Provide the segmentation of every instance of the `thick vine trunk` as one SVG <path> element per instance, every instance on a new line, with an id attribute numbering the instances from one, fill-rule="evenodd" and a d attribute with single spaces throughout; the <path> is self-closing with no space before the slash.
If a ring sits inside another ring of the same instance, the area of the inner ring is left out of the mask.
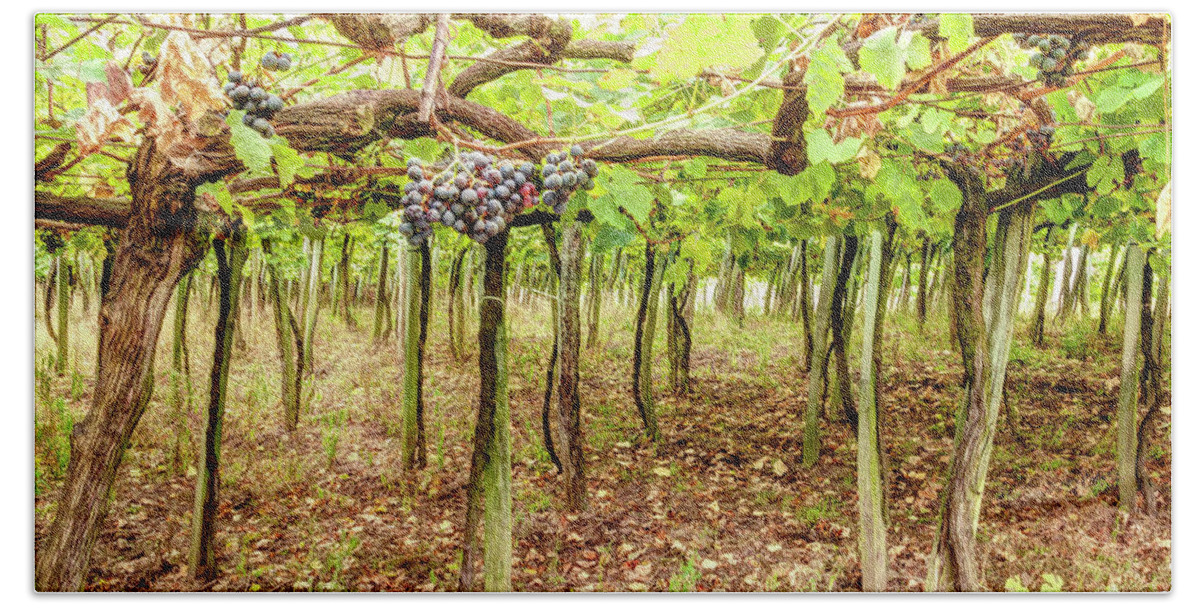
<path id="1" fill-rule="evenodd" d="M 1082 248 L 1081 252 L 1070 304 L 1072 309 L 1078 308 L 1082 318 L 1086 320 L 1090 317 L 1089 286 L 1088 262 L 1090 251 L 1090 247 L 1086 245 Z"/>
<path id="2" fill-rule="evenodd" d="M 480 497 L 484 503 L 484 536 L 483 551 L 485 592 L 501 592 L 511 590 L 512 540 L 511 466 L 511 440 L 508 395 L 508 341 L 505 317 L 505 291 L 504 260 L 509 232 L 504 231 L 488 239 L 485 245 L 484 295 L 480 308 L 479 348 L 480 390 L 479 407 L 468 486 L 464 550 L 460 569 L 459 588 L 463 591 L 475 590 L 475 562 L 479 549 L 477 530 L 480 517 Z"/>
<path id="3" fill-rule="evenodd" d="M 1060 275 L 1056 300 L 1057 306 L 1056 318 L 1061 318 L 1066 312 L 1075 270 L 1073 251 L 1075 235 L 1078 227 L 1078 223 L 1072 223 L 1064 246 L 1060 269 Z"/>
<path id="4" fill-rule="evenodd" d="M 984 587 L 976 555 L 976 535 L 986 478 L 1002 397 L 1013 324 L 1027 265 L 1033 206 L 1028 202 L 1004 209 L 999 214 L 994 251 L 986 285 L 984 279 L 988 209 L 980 179 L 958 168 L 951 176 L 963 192 L 964 202 L 956 217 L 954 240 L 955 288 L 954 311 L 964 368 L 964 400 L 958 415 L 955 444 L 948 484 L 943 492 L 939 527 L 929 565 L 927 590 L 979 591 Z"/>
<path id="5" fill-rule="evenodd" d="M 833 302 L 833 284 L 836 280 L 840 239 L 832 236 L 826 240 L 821 286 L 819 293 L 810 359 L 812 364 L 808 379 L 808 397 L 805 409 L 803 451 L 802 463 L 806 467 L 811 467 L 816 461 L 819 455 L 818 419 L 821 407 L 827 362 L 825 355 Z"/>
<path id="6" fill-rule="evenodd" d="M 678 294 L 673 284 L 670 291 L 669 302 L 670 313 L 669 334 L 669 356 L 671 367 L 671 383 L 673 391 L 678 397 L 690 394 L 690 358 L 692 342 L 691 333 L 692 324 L 691 320 L 697 281 L 692 261 L 689 260 L 686 282 Z"/>
<path id="7" fill-rule="evenodd" d="M 353 313 L 353 293 L 351 285 L 351 259 L 356 241 L 347 233 L 343 238 L 341 253 L 338 264 L 338 284 L 335 289 L 340 294 L 340 298 L 335 297 L 334 309 L 337 309 L 340 302 L 340 313 L 344 322 L 351 328 L 357 328 L 357 320 Z"/>
<path id="8" fill-rule="evenodd" d="M 556 303 L 551 306 L 552 344 L 550 357 L 546 367 L 546 383 L 543 398 L 541 416 L 544 446 L 551 460 L 560 474 L 565 470 L 555 448 L 555 442 L 551 420 L 552 403 L 556 385 L 560 348 L 560 333 L 563 329 L 560 320 L 560 310 Z M 548 248 L 550 265 L 553 271 L 554 293 L 559 294 L 558 279 L 561 274 L 561 262 L 554 229 L 549 223 L 541 226 L 544 240 Z"/>
<path id="9" fill-rule="evenodd" d="M 1140 326 L 1140 310 L 1142 298 L 1145 253 L 1137 243 L 1129 243 L 1126 254 L 1125 311 L 1124 335 L 1118 404 L 1118 479 L 1120 508 L 1131 514 L 1136 510 L 1136 476 L 1138 363 Z"/>
<path id="10" fill-rule="evenodd" d="M 57 499 L 58 506 L 47 536 L 36 553 L 35 588 L 44 591 L 77 591 L 83 587 L 91 552 L 107 509 L 111 489 L 125 448 L 149 400 L 155 347 L 169 301 L 179 280 L 200 261 L 208 247 L 207 230 L 198 224 L 198 214 L 194 205 L 194 190 L 201 178 L 190 181 L 182 178 L 167 158 L 157 152 L 154 140 L 148 139 L 138 150 L 128 172 L 132 198 L 131 213 L 125 233 L 117 245 L 107 289 L 100 305 L 98 361 L 92 405 L 85 419 L 73 430 L 67 478 Z"/>
<path id="11" fill-rule="evenodd" d="M 56 274 L 57 316 L 57 354 L 55 360 L 55 370 L 58 376 L 64 376 L 68 368 L 70 327 L 70 301 L 71 289 L 69 281 L 70 267 L 64 252 L 57 256 L 56 263 L 58 270 Z"/>
<path id="12" fill-rule="evenodd" d="M 191 545 L 189 555 L 189 572 L 197 580 L 210 580 L 216 577 L 215 530 L 217 510 L 219 502 L 221 441 L 230 362 L 233 352 L 234 335 L 238 321 L 242 271 L 248 255 L 244 231 L 236 230 L 228 241 L 218 238 L 214 242 L 220 286 L 219 307 L 214 339 L 213 362 L 210 375 L 209 403 L 205 425 L 205 437 L 197 468 L 195 503 L 193 511 Z"/>
<path id="13" fill-rule="evenodd" d="M 301 382 L 311 381 L 314 375 L 314 339 L 316 325 L 319 317 L 318 312 L 320 306 L 321 284 L 321 272 L 324 255 L 325 235 L 314 240 L 305 238 L 306 252 L 308 256 L 308 265 L 303 278 L 303 295 L 301 308 L 303 347 L 301 353 Z"/>
<path id="14" fill-rule="evenodd" d="M 430 285 L 431 266 L 429 246 L 426 240 L 419 247 L 403 249 L 404 264 L 403 317 L 401 324 L 403 335 L 402 348 L 403 358 L 401 418 L 401 454 L 402 466 L 407 470 L 423 468 L 427 462 L 425 446 L 423 390 L 423 364 L 431 283 Z"/>
<path id="15" fill-rule="evenodd" d="M 1120 255 L 1120 251 L 1116 245 L 1111 245 L 1109 251 L 1109 258 L 1102 287 L 1097 333 L 1102 337 L 1107 336 L 1109 314 L 1111 307 L 1112 297 L 1115 293 L 1114 284 L 1114 279 L 1117 274 L 1113 272 L 1118 266 L 1118 258 Z"/>
<path id="16" fill-rule="evenodd" d="M 927 311 L 928 305 L 927 300 L 928 276 L 930 264 L 932 260 L 932 254 L 931 245 L 927 236 L 922 241 L 921 262 L 917 295 L 918 326 L 923 329 L 927 316 Z"/>
<path id="17" fill-rule="evenodd" d="M 646 435 L 653 441 L 658 441 L 660 436 L 653 392 L 652 359 L 652 349 L 657 320 L 657 313 L 665 256 L 657 253 L 653 244 L 647 243 L 645 250 L 645 269 L 639 299 L 634 342 L 634 354 L 632 380 L 634 398 Z"/>
<path id="18" fill-rule="evenodd" d="M 463 327 L 465 302 L 461 301 L 464 288 L 463 265 L 469 249 L 465 247 L 457 252 L 451 264 L 449 279 L 447 303 L 447 315 L 450 351 L 452 356 L 456 361 L 464 358 L 465 342 L 465 328 Z"/>
<path id="19" fill-rule="evenodd" d="M 853 307 L 853 298 L 847 298 L 847 288 L 858 253 L 858 237 L 853 235 L 844 237 L 840 264 L 837 277 L 833 287 L 830 322 L 830 329 L 837 387 L 837 396 L 847 421 L 851 428 L 857 432 L 858 424 L 858 415 L 851 384 L 846 344 L 850 341 L 852 319 L 844 321 L 847 307 Z"/>
<path id="20" fill-rule="evenodd" d="M 804 340 L 802 364 L 802 370 L 807 373 L 811 371 L 813 352 L 813 326 L 811 316 L 812 311 L 811 296 L 812 292 L 807 260 L 807 240 L 801 242 L 799 298 L 799 310 L 801 319 Z"/>
<path id="21" fill-rule="evenodd" d="M 1157 517 L 1157 490 L 1150 477 L 1146 463 L 1146 453 L 1156 416 L 1162 406 L 1163 396 L 1161 361 L 1154 345 L 1154 330 L 1155 318 L 1151 295 L 1154 283 L 1154 272 L 1150 264 L 1146 264 L 1143 271 L 1142 294 L 1140 312 L 1140 341 L 1143 364 L 1141 375 L 1141 391 L 1142 397 L 1148 408 L 1137 428 L 1136 469 L 1137 485 L 1143 496 L 1147 514 L 1151 517 Z M 1164 301 L 1168 283 L 1165 278 L 1160 280 L 1158 298 L 1159 302 Z"/>
<path id="22" fill-rule="evenodd" d="M 590 349 L 595 347 L 598 343 L 598 335 L 602 293 L 603 254 L 593 249 L 589 266 L 588 283 L 589 283 L 587 304 L 588 326 L 588 332 L 586 344 L 586 348 Z"/>

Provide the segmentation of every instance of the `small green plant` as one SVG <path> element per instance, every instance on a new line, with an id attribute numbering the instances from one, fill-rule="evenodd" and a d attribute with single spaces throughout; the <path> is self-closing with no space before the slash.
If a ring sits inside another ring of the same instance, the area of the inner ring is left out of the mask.
<path id="1" fill-rule="evenodd" d="M 335 462 L 342 432 L 346 419 L 346 414 L 345 410 L 339 409 L 324 415 L 322 418 L 322 443 L 328 462 L 328 466 L 332 466 Z"/>
<path id="2" fill-rule="evenodd" d="M 669 591 L 674 592 L 696 592 L 696 586 L 700 580 L 701 575 L 695 565 L 693 559 L 689 556 L 687 560 L 681 564 L 679 571 L 671 576 L 669 583 Z"/>
<path id="3" fill-rule="evenodd" d="M 72 401 L 79 401 L 83 394 L 84 390 L 84 383 L 82 374 L 75 370 L 73 370 L 71 374 L 71 383 L 70 392 Z"/>
<path id="4" fill-rule="evenodd" d="M 1064 332 L 1061 342 L 1063 353 L 1068 357 L 1080 360 L 1085 360 L 1095 355 L 1096 349 L 1094 342 L 1094 333 L 1086 323 L 1073 323 Z"/>
<path id="5" fill-rule="evenodd" d="M 1044 593 L 1053 592 L 1060 592 L 1063 590 L 1064 580 L 1058 575 L 1051 573 L 1044 573 L 1041 578 L 1044 582 L 1037 591 Z M 1030 589 L 1025 586 L 1022 581 L 1020 576 L 1015 575 L 1006 579 L 1005 586 L 1005 590 L 1009 592 L 1030 592 Z"/>

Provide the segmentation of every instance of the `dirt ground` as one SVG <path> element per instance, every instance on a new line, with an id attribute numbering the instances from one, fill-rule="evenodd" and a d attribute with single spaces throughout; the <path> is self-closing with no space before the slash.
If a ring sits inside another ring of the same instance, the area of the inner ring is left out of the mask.
<path id="1" fill-rule="evenodd" d="M 629 381 L 633 310 L 606 302 L 599 346 L 583 353 L 581 375 L 590 510 L 580 515 L 563 515 L 560 481 L 541 443 L 540 408 L 550 336 L 546 303 L 510 304 L 514 519 L 513 589 L 521 591 L 858 591 L 854 435 L 835 410 L 821 425 L 823 451 L 815 468 L 799 466 L 807 377 L 799 369 L 801 338 L 795 323 L 748 318 L 743 328 L 701 310 L 693 334 L 693 393 L 685 398 L 668 395 L 664 342 L 655 348 L 663 440 L 655 447 L 642 439 Z M 368 307 L 358 310 L 359 328 L 352 331 L 323 311 L 317 330 L 315 394 L 294 437 L 283 432 L 278 390 L 280 372 L 268 308 L 257 311 L 233 360 L 226 419 L 217 541 L 220 577 L 200 588 L 185 573 L 195 481 L 194 464 L 181 474 L 170 471 L 173 422 L 168 405 L 170 342 L 159 341 L 156 392 L 128 451 L 91 564 L 87 590 L 346 590 L 379 591 L 453 590 L 456 583 L 478 382 L 475 358 L 451 360 L 441 302 L 435 298 L 427 359 L 428 468 L 408 479 L 400 473 L 397 345 L 372 346 Z M 1069 358 L 1054 334 L 1040 350 L 1018 334 L 1007 383 L 1012 416 L 1001 415 L 979 533 L 982 565 L 991 590 L 1160 591 L 1171 589 L 1171 417 L 1169 403 L 1156 426 L 1148 463 L 1164 503 L 1157 517 L 1124 518 L 1116 509 L 1115 430 L 1119 345 L 1096 342 Z M 886 329 L 881 414 L 888 461 L 890 591 L 922 591 L 940 492 L 952 447 L 961 370 L 941 327 L 942 312 L 921 331 L 903 314 Z M 74 375 L 50 380 L 36 407 L 39 425 L 50 416 L 47 395 L 61 398 L 76 421 L 89 404 L 95 355 L 95 319 L 76 308 Z M 207 391 L 215 306 L 190 318 L 190 373 L 194 395 L 187 423 L 192 439 L 200 436 Z M 34 540 L 46 534 L 62 478 L 39 438 Z M 35 343 L 40 355 L 52 347 L 40 320 Z"/>

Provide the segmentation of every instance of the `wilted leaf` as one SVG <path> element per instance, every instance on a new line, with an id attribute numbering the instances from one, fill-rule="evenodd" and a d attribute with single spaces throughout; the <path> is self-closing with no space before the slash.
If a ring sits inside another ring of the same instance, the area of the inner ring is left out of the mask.
<path id="1" fill-rule="evenodd" d="M 128 141 L 133 132 L 133 125 L 128 119 L 121 115 L 113 105 L 104 97 L 99 97 L 89 107 L 86 113 L 76 124 L 76 135 L 81 154 L 86 155 L 95 152 L 107 141 L 114 138 L 123 141 Z"/>
<path id="2" fill-rule="evenodd" d="M 179 31 L 175 31 L 167 36 L 158 59 L 159 68 L 160 88 L 164 101 L 170 105 L 178 105 L 186 116 L 195 117 L 207 111 L 217 111 L 223 109 L 225 105 L 224 95 L 216 78 L 213 74 L 213 68 L 200 49 L 188 35 Z"/>
<path id="3" fill-rule="evenodd" d="M 104 70 L 106 77 L 105 82 L 90 82 L 86 84 L 86 94 L 89 106 L 93 104 L 96 99 L 103 98 L 115 107 L 129 97 L 133 89 L 132 83 L 128 75 L 120 65 L 109 61 L 105 66 Z"/>
<path id="4" fill-rule="evenodd" d="M 881 160 L 878 154 L 868 148 L 863 148 L 857 156 L 859 167 L 860 176 L 869 180 L 874 180 L 881 166 Z"/>

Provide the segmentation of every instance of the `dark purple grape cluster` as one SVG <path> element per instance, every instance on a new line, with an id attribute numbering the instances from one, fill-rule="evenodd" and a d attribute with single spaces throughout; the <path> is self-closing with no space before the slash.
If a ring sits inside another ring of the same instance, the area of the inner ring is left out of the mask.
<path id="1" fill-rule="evenodd" d="M 955 142 L 956 143 L 947 144 L 944 149 L 946 155 L 950 157 L 953 162 L 960 163 L 964 163 L 970 160 L 972 153 L 965 145 Z"/>
<path id="2" fill-rule="evenodd" d="M 292 56 L 288 53 L 277 54 L 271 51 L 267 51 L 260 60 L 260 65 L 265 69 L 271 71 L 285 71 L 291 68 L 292 60 Z"/>
<path id="3" fill-rule="evenodd" d="M 536 204 L 538 191 L 533 179 L 535 168 L 532 162 L 516 162 L 477 152 L 462 153 L 456 162 L 439 172 L 424 166 L 419 159 L 408 160 L 407 176 L 409 180 L 404 187 L 404 221 L 398 230 L 415 246 L 423 243 L 431 233 L 433 223 L 440 223 L 483 243 L 506 228 L 514 215 Z"/>
<path id="4" fill-rule="evenodd" d="M 274 136 L 274 129 L 270 121 L 274 114 L 283 109 L 284 103 L 281 97 L 267 92 L 258 82 L 248 79 L 238 70 L 229 70 L 228 81 L 224 86 L 224 92 L 233 103 L 235 109 L 246 111 L 243 123 L 268 138 Z M 290 65 L 290 58 L 283 64 L 278 62 L 288 55 L 278 58 L 271 52 L 267 55 L 273 58 L 269 63 L 275 67 L 270 69 L 282 69 L 281 65 Z"/>
<path id="5" fill-rule="evenodd" d="M 143 74 L 148 74 L 153 70 L 157 63 L 158 58 L 147 51 L 143 51 L 141 57 L 142 61 L 142 65 L 138 66 L 138 70 Z"/>
<path id="6" fill-rule="evenodd" d="M 569 152 L 551 153 L 545 157 L 541 174 L 542 178 L 542 201 L 557 214 L 562 214 L 571 196 L 577 189 L 590 190 L 594 187 L 594 179 L 598 174 L 597 164 L 591 159 L 580 159 L 584 153 L 582 147 L 577 144 L 572 146 Z"/>
<path id="7" fill-rule="evenodd" d="M 1072 40 L 1058 34 L 1044 35 L 1018 33 L 1013 35 L 1014 40 L 1024 48 L 1036 49 L 1029 59 L 1029 65 L 1038 70 L 1038 77 L 1046 86 L 1061 87 L 1065 85 L 1068 78 L 1074 75 L 1073 64 L 1083 56 L 1087 49 L 1086 45 L 1077 44 Z"/>
<path id="8" fill-rule="evenodd" d="M 1050 145 L 1055 133 L 1055 127 L 1048 125 L 1044 125 L 1037 129 L 1030 129 L 1026 130 L 1025 135 L 1033 147 L 1037 149 L 1045 149 Z"/>

